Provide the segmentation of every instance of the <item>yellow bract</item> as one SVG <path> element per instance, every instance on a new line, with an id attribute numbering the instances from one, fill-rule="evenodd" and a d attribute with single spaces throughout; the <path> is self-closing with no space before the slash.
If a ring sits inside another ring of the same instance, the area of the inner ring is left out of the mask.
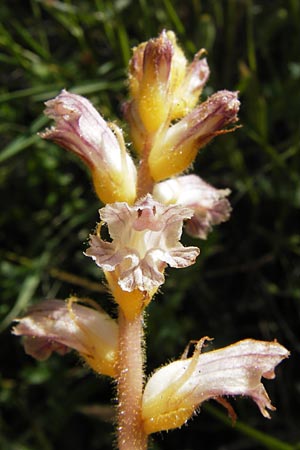
<path id="1" fill-rule="evenodd" d="M 126 202 L 130 204 L 134 203 L 136 196 L 136 190 L 135 181 L 128 177 L 129 173 L 114 172 L 112 167 L 108 172 L 101 171 L 96 168 L 91 168 L 93 183 L 97 195 L 103 203 Z"/>
<path id="2" fill-rule="evenodd" d="M 130 292 L 122 290 L 118 283 L 118 278 L 115 272 L 109 272 L 105 271 L 105 276 L 115 301 L 119 305 L 127 319 L 131 320 L 143 311 L 144 308 L 148 305 L 151 300 L 157 289 L 154 289 L 151 293 L 147 292 L 136 289 Z"/>
<path id="3" fill-rule="evenodd" d="M 92 355 L 88 355 L 82 354 L 81 355 L 88 365 L 97 373 L 101 375 L 107 375 L 112 377 L 116 377 L 116 372 L 115 368 L 116 362 L 116 353 L 108 350 L 105 355 L 105 357 L 99 356 L 96 353 Z"/>
<path id="4" fill-rule="evenodd" d="M 162 146 L 158 145 L 153 148 L 150 154 L 148 162 L 149 162 L 150 171 L 151 175 L 155 182 L 161 181 L 178 174 L 184 171 L 191 165 L 195 158 L 198 151 L 198 145 L 192 142 L 191 143 L 187 143 L 183 146 L 179 146 L 174 150 L 171 148 L 165 148 Z"/>
<path id="5" fill-rule="evenodd" d="M 167 98 L 163 89 L 160 89 L 160 87 L 150 83 L 143 83 L 138 101 L 138 108 L 141 119 L 145 127 L 149 133 L 155 132 L 163 123 L 167 120 L 169 112 L 169 102 Z"/>
<path id="6" fill-rule="evenodd" d="M 151 413 L 152 415 L 151 417 L 144 419 L 143 424 L 144 430 L 147 435 L 164 430 L 168 430 L 178 428 L 182 426 L 194 413 L 194 407 L 188 408 L 178 408 L 178 410 L 169 412 L 165 414 L 155 414 L 155 405 L 153 405 Z M 160 407 L 159 405 L 160 401 L 158 398 L 157 404 L 157 408 L 159 412 Z M 146 412 L 150 412 L 149 408 Z"/>

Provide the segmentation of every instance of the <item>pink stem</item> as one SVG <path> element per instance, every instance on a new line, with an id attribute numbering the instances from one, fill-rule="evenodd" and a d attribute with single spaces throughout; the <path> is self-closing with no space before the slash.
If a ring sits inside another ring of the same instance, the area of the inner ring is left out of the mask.
<path id="1" fill-rule="evenodd" d="M 133 320 L 128 320 L 125 316 L 119 307 L 119 348 L 118 371 L 118 446 L 119 450 L 147 450 L 147 436 L 143 431 L 141 411 L 142 404 L 143 384 L 143 351 L 142 347 L 143 339 L 142 315 L 138 314 Z"/>

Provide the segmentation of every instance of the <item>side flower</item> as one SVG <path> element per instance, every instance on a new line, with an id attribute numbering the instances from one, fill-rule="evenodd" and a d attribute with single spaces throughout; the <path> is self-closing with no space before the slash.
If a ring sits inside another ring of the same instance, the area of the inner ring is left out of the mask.
<path id="1" fill-rule="evenodd" d="M 156 137 L 155 141 L 150 153 L 148 162 L 152 177 L 157 182 L 165 179 L 180 173 L 187 169 L 194 160 L 199 149 L 208 143 L 217 135 L 232 131 L 236 128 L 226 129 L 225 127 L 236 122 L 240 103 L 238 99 L 238 93 L 224 90 L 214 94 L 198 106 L 185 117 L 173 125 L 169 127 L 166 132 Z"/>
<path id="2" fill-rule="evenodd" d="M 262 377 L 269 379 L 275 378 L 274 368 L 284 359 L 288 357 L 289 353 L 285 348 L 276 342 L 267 342 L 248 339 L 236 343 L 222 349 L 200 354 L 201 347 L 206 338 L 199 342 L 195 352 L 191 358 L 178 360 L 156 371 L 149 380 L 146 385 L 143 396 L 142 414 L 145 432 L 149 434 L 159 431 L 180 427 L 194 414 L 202 403 L 209 399 L 218 399 L 224 396 L 233 396 L 240 395 L 249 397 L 256 403 L 264 417 L 269 418 L 268 410 L 275 410 L 261 381 Z M 219 401 L 232 413 L 232 409 L 225 399 Z"/>
<path id="3" fill-rule="evenodd" d="M 54 299 L 44 301 L 31 307 L 27 312 L 25 316 L 15 321 L 19 323 L 13 328 L 13 334 L 25 336 L 24 343 L 26 353 L 34 357 L 39 360 L 47 359 L 53 351 L 63 354 L 72 349 L 76 350 L 90 366 L 93 369 L 100 374 L 115 376 L 115 364 L 117 351 L 118 329 L 116 322 L 103 311 L 90 308 L 70 301 L 67 303 L 61 300 Z"/>
<path id="4" fill-rule="evenodd" d="M 186 175 L 161 182 L 155 185 L 153 191 L 153 197 L 157 200 L 164 204 L 179 204 L 191 208 L 194 214 L 185 224 L 185 229 L 187 233 L 194 237 L 202 239 L 206 239 L 213 226 L 228 220 L 231 212 L 231 207 L 229 202 L 226 197 L 230 194 L 230 189 L 217 189 L 207 183 L 199 177 L 195 175 Z"/>
<path id="5" fill-rule="evenodd" d="M 109 126 L 87 99 L 79 95 L 73 94 L 63 90 L 57 97 L 46 102 L 45 114 L 55 120 L 55 126 L 40 134 L 42 138 L 52 140 L 62 147 L 78 155 L 89 168 L 91 172 L 96 193 L 104 203 L 118 201 L 134 202 L 136 195 L 136 169 L 132 159 L 126 150 L 121 130 L 115 125 Z"/>
<path id="6" fill-rule="evenodd" d="M 125 203 L 117 203 L 107 205 L 99 211 L 102 222 L 107 224 L 109 234 L 112 242 L 105 241 L 98 235 L 91 235 L 90 245 L 85 254 L 93 258 L 97 265 L 103 269 L 118 304 L 122 303 L 124 308 L 130 307 L 131 302 L 126 306 L 126 292 L 137 294 L 140 299 L 147 303 L 156 291 L 164 282 L 164 270 L 167 265 L 177 268 L 186 267 L 194 263 L 199 251 L 198 247 L 184 247 L 179 241 L 181 236 L 183 221 L 191 217 L 193 213 L 191 209 L 177 205 L 163 205 L 152 199 L 151 194 L 131 206 Z M 116 291 L 115 283 L 119 286 L 120 291 Z"/>

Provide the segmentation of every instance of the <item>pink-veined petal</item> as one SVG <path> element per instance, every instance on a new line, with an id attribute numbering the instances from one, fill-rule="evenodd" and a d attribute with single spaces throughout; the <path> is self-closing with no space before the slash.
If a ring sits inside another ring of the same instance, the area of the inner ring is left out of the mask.
<path id="1" fill-rule="evenodd" d="M 221 223 L 229 219 L 231 208 L 230 204 L 226 197 L 230 194 L 230 189 L 217 189 L 207 183 L 199 177 L 195 175 L 180 176 L 182 177 L 173 178 L 155 185 L 153 192 L 154 198 L 166 204 L 179 204 L 193 209 L 193 217 L 185 223 L 185 230 L 191 235 L 202 239 L 206 239 L 213 226 Z"/>
<path id="2" fill-rule="evenodd" d="M 101 221 L 106 222 L 112 242 L 108 243 L 104 241 L 98 236 L 91 236 L 90 245 L 85 254 L 93 258 L 97 265 L 106 271 L 115 271 L 119 281 L 119 286 L 124 290 L 130 292 L 136 289 L 147 291 L 157 288 L 164 282 L 164 271 L 166 264 L 175 267 L 186 267 L 194 263 L 199 251 L 197 247 L 183 247 L 179 242 L 182 231 L 183 220 L 192 217 L 192 209 L 177 205 L 164 205 L 156 201 L 149 194 L 132 206 L 125 203 L 110 204 L 100 210 Z"/>
<path id="3" fill-rule="evenodd" d="M 55 120 L 55 126 L 45 130 L 40 136 L 45 139 L 53 141 L 62 147 L 78 155 L 87 165 L 91 172 L 96 192 L 103 202 L 116 201 L 134 201 L 136 194 L 136 169 L 132 159 L 126 150 L 122 132 L 115 124 L 108 124 L 86 98 L 63 90 L 57 97 L 46 102 L 45 114 Z"/>
<path id="4" fill-rule="evenodd" d="M 96 310 L 73 302 L 68 305 L 65 301 L 54 299 L 44 301 L 31 307 L 23 318 L 15 319 L 18 323 L 13 330 L 13 334 L 25 336 L 25 352 L 40 360 L 48 358 L 53 350 L 63 354 L 69 349 L 73 349 L 77 351 L 88 361 L 91 366 L 100 373 L 111 375 L 114 373 L 114 363 L 117 346 L 118 328 L 116 322 L 112 319 L 103 311 Z"/>
<path id="5" fill-rule="evenodd" d="M 285 358 L 290 354 L 285 348 L 276 342 L 266 342 L 247 339 L 224 348 L 200 354 L 196 350 L 192 358 L 178 360 L 156 371 L 149 380 L 145 388 L 143 398 L 143 415 L 144 425 L 147 433 L 179 427 L 193 414 L 202 402 L 211 398 L 240 395 L 250 397 L 258 406 L 264 417 L 270 418 L 267 409 L 272 410 L 274 409 L 260 378 L 274 378 L 274 368 Z"/>

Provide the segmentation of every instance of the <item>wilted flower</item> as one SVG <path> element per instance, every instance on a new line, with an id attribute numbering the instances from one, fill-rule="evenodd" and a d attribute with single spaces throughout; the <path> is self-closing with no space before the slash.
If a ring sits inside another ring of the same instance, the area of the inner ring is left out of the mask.
<path id="1" fill-rule="evenodd" d="M 63 90 L 57 97 L 46 102 L 45 114 L 55 120 L 55 126 L 41 133 L 41 137 L 55 142 L 64 148 L 78 155 L 87 165 L 91 172 L 96 193 L 104 203 L 118 201 L 134 202 L 136 195 L 136 169 L 132 159 L 126 150 L 121 131 L 116 125 L 109 126 L 86 98 Z"/>
<path id="2" fill-rule="evenodd" d="M 180 427 L 187 421 L 205 400 L 218 398 L 224 396 L 233 396 L 240 395 L 250 397 L 258 406 L 264 417 L 270 418 L 267 409 L 275 410 L 261 381 L 262 377 L 269 379 L 275 378 L 274 368 L 285 358 L 290 354 L 285 348 L 276 342 L 267 342 L 248 339 L 236 343 L 222 349 L 200 354 L 199 350 L 206 337 L 199 344 L 192 358 L 178 360 L 160 369 L 153 374 L 146 385 L 143 397 L 142 413 L 145 432 L 149 434 L 159 431 Z"/>
<path id="3" fill-rule="evenodd" d="M 212 95 L 208 100 L 202 103 L 185 117 L 173 125 L 164 133 L 157 136 L 150 153 L 148 161 L 151 175 L 156 182 L 160 181 L 180 173 L 187 169 L 193 161 L 199 149 L 212 140 L 215 136 L 233 130 L 231 129 L 227 130 L 223 128 L 236 122 L 240 103 L 237 97 L 237 93 L 224 90 Z"/>
<path id="4" fill-rule="evenodd" d="M 61 300 L 54 299 L 44 301 L 31 307 L 23 318 L 17 319 L 18 324 L 13 330 L 14 335 L 21 335 L 25 336 L 24 343 L 26 353 L 40 360 L 47 359 L 53 351 L 57 351 L 62 354 L 66 353 L 70 349 L 76 350 L 97 373 L 113 376 L 115 376 L 115 365 L 117 348 L 118 330 L 117 323 L 102 310 L 97 310 L 72 302 L 67 303 Z"/>
<path id="5" fill-rule="evenodd" d="M 158 201 L 164 204 L 178 204 L 191 208 L 194 212 L 193 217 L 186 222 L 185 229 L 190 235 L 197 238 L 206 239 L 213 226 L 229 219 L 231 208 L 229 201 L 225 197 L 230 194 L 230 189 L 217 189 L 205 182 L 199 177 L 195 175 L 186 175 L 161 182 L 155 185 L 153 191 L 153 197 Z"/>
<path id="6" fill-rule="evenodd" d="M 91 235 L 90 246 L 86 251 L 86 255 L 92 257 L 98 266 L 106 272 L 114 272 L 116 280 L 122 291 L 131 292 L 136 290 L 147 293 L 151 296 L 164 281 L 164 270 L 167 265 L 178 268 L 186 267 L 194 263 L 199 251 L 198 247 L 184 247 L 179 241 L 182 231 L 183 220 L 192 217 L 192 210 L 178 205 L 165 206 L 154 200 L 148 195 L 132 206 L 125 203 L 117 203 L 107 205 L 99 211 L 102 222 L 106 223 L 112 242 L 106 242 L 96 235 Z"/>

